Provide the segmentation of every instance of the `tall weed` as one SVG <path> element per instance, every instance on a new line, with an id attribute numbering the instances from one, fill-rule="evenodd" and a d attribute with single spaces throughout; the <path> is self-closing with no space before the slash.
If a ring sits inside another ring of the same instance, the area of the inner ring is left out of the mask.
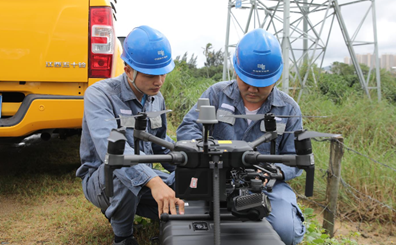
<path id="1" fill-rule="evenodd" d="M 342 167 L 341 176 L 345 183 L 341 185 L 341 190 L 339 198 L 339 211 L 345 215 L 362 220 L 382 219 L 384 221 L 393 221 L 396 217 L 396 213 L 391 211 L 396 209 L 396 185 L 394 180 L 396 176 L 396 128 L 394 124 L 396 120 L 396 107 L 386 101 L 378 102 L 374 100 L 370 101 L 366 97 L 352 93 L 348 96 L 340 99 L 337 103 L 325 97 L 318 95 L 305 95 L 300 103 L 303 115 L 328 116 L 327 118 L 304 118 L 304 127 L 309 130 L 341 134 L 344 140 L 344 154 L 342 160 Z M 321 142 L 313 142 L 313 148 L 317 170 L 315 178 L 315 200 L 325 202 L 326 180 L 325 176 L 329 163 L 329 143 Z"/>
<path id="2" fill-rule="evenodd" d="M 167 77 L 165 82 L 161 90 L 165 98 L 167 108 L 173 110 L 172 112 L 168 113 L 168 120 L 176 127 L 180 124 L 184 116 L 191 108 L 197 101 L 203 92 L 211 85 L 215 83 L 215 81 L 209 78 L 198 78 L 194 77 L 189 74 L 189 70 L 182 66 L 177 66 Z"/>

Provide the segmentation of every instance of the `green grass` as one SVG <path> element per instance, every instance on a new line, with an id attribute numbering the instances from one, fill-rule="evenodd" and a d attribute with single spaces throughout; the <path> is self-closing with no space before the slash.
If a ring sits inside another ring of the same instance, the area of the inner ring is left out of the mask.
<path id="1" fill-rule="evenodd" d="M 1 208 L 0 215 L 0 244 L 112 244 L 113 234 L 110 224 L 98 208 L 85 199 L 81 186 L 81 180 L 75 176 L 75 172 L 80 165 L 79 152 L 79 137 L 75 136 L 66 140 L 52 139 L 47 142 L 40 141 L 34 142 L 27 146 L 18 147 L 7 145 L 0 145 L 0 154 L 2 158 L 0 165 L 0 204 Z M 150 238 L 157 236 L 159 224 L 154 222 L 140 222 L 143 226 L 138 224 L 141 220 L 137 217 L 136 222 L 138 226 L 135 230 L 135 234 L 140 244 L 150 244 Z"/>

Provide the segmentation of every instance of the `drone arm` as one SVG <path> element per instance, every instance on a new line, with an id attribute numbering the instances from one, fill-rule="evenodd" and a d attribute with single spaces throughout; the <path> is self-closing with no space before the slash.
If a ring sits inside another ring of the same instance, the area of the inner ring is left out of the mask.
<path id="1" fill-rule="evenodd" d="M 144 141 L 149 141 L 156 144 L 164 147 L 168 149 L 173 150 L 175 146 L 174 143 L 168 141 L 155 136 L 151 134 L 146 132 L 147 131 L 137 130 L 135 128 L 134 133 L 134 137 Z"/>
<path id="2" fill-rule="evenodd" d="M 110 197 L 113 196 L 113 173 L 114 169 L 119 168 L 126 166 L 133 166 L 142 163 L 167 162 L 172 163 L 176 165 L 185 165 L 187 162 L 187 157 L 186 153 L 182 152 L 170 152 L 169 154 L 163 155 L 130 155 L 114 154 L 108 153 L 106 157 L 105 166 L 105 187 L 106 195 Z"/>
<path id="3" fill-rule="evenodd" d="M 152 144 L 153 153 L 156 154 L 167 154 L 172 151 L 168 149 L 167 148 L 156 144 Z M 165 162 L 161 162 L 162 167 L 167 170 L 167 171 L 171 173 L 175 171 L 176 167 L 175 165 L 168 163 Z M 175 142 L 167 135 L 165 135 L 165 140 L 170 143 L 175 144 Z M 162 138 L 161 136 L 160 138 Z"/>
<path id="4" fill-rule="evenodd" d="M 244 165 L 249 166 L 263 162 L 278 163 L 282 163 L 288 166 L 301 168 L 303 169 L 308 168 L 312 166 L 314 166 L 313 154 L 301 155 L 269 155 L 261 154 L 258 152 L 252 151 L 248 151 L 243 154 L 242 159 Z"/>
<path id="5" fill-rule="evenodd" d="M 257 164 L 261 162 L 265 162 L 276 163 L 281 162 L 289 166 L 297 166 L 296 161 L 296 156 L 294 155 L 267 155 L 261 154 L 258 152 L 252 151 L 248 151 L 243 154 L 242 159 L 243 163 L 247 166 L 251 166 L 255 164 Z"/>
<path id="6" fill-rule="evenodd" d="M 275 132 L 266 132 L 266 133 L 254 141 L 249 143 L 249 145 L 253 148 L 254 148 L 263 143 L 268 142 L 269 142 L 277 137 L 277 133 Z"/>
<path id="7" fill-rule="evenodd" d="M 123 161 L 123 162 L 118 163 L 114 163 L 114 166 L 120 167 L 124 166 L 128 166 L 135 165 L 141 163 L 167 162 L 172 163 L 176 165 L 185 165 L 187 162 L 187 155 L 183 152 L 170 152 L 169 154 L 163 155 L 128 155 L 124 156 Z"/>

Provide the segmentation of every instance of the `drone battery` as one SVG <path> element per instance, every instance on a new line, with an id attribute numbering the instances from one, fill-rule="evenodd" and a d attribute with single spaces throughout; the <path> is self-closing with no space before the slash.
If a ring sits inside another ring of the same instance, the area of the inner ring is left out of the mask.
<path id="1" fill-rule="evenodd" d="M 213 220 L 199 219 L 183 219 L 183 215 L 179 215 L 178 220 L 170 220 L 166 222 L 161 221 L 159 244 L 164 245 L 191 245 L 214 244 L 214 224 Z M 261 221 L 243 221 L 225 219 L 221 218 L 220 227 L 220 238 L 221 244 L 234 245 L 246 244 L 251 245 L 261 244 L 278 245 L 284 244 L 269 222 L 265 218 Z M 208 209 L 204 202 L 198 201 L 188 201 L 189 206 L 185 206 L 185 216 L 194 215 L 204 214 L 208 212 Z"/>
<path id="2" fill-rule="evenodd" d="M 187 168 L 177 167 L 175 174 L 175 191 L 178 198 L 189 200 L 207 200 L 205 201 L 213 200 L 213 170 L 209 168 Z M 220 193 L 220 200 L 225 202 L 226 196 L 225 185 L 219 185 Z M 225 183 L 225 171 L 219 170 L 219 183 Z"/>

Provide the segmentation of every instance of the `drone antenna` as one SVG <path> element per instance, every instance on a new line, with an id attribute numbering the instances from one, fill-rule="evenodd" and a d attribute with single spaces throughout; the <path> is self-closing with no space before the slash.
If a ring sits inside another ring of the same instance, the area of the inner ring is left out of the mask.
<path id="1" fill-rule="evenodd" d="M 210 103 L 209 98 L 199 98 L 197 104 L 197 106 L 196 111 L 199 112 L 201 107 L 201 106 L 206 105 L 210 105 Z"/>

